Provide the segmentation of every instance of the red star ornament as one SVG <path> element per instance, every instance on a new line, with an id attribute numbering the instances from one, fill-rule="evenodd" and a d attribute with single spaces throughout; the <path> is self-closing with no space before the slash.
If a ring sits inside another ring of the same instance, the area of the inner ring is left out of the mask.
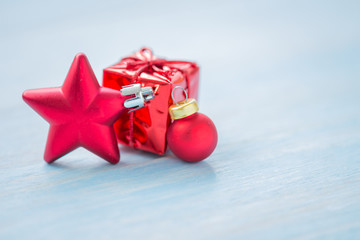
<path id="1" fill-rule="evenodd" d="M 79 147 L 83 147 L 111 163 L 115 164 L 119 162 L 120 156 L 116 138 L 113 127 L 113 124 L 125 110 L 124 105 L 124 98 L 119 91 L 104 87 L 100 87 L 87 58 L 83 53 L 76 55 L 68 74 L 62 87 L 28 90 L 23 93 L 23 100 L 48 122 L 50 127 L 44 157 L 45 161 L 50 163 Z"/>

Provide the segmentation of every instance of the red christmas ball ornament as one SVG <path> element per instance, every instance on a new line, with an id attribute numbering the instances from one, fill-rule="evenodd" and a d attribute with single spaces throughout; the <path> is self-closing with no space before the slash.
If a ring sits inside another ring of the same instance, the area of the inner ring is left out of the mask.
<path id="1" fill-rule="evenodd" d="M 210 118 L 203 114 L 198 112 L 199 108 L 195 99 L 189 99 L 185 90 L 181 87 L 177 86 L 172 90 L 172 97 L 175 104 L 169 107 L 169 112 L 173 121 L 170 126 L 167 133 L 167 140 L 170 150 L 179 158 L 187 162 L 198 162 L 208 158 L 214 150 L 217 144 L 217 139 L 218 139 L 216 127 Z M 180 88 L 184 91 L 186 98 L 184 101 L 177 103 L 173 97 L 173 93 L 176 88 Z"/>

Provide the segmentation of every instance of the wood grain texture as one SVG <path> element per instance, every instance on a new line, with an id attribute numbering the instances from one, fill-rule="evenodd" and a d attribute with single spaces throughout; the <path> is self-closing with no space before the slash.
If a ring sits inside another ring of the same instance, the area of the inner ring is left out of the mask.
<path id="1" fill-rule="evenodd" d="M 51 4 L 44 1 L 32 2 L 0 2 L 0 67 L 2 92 L 0 96 L 0 239 L 360 239 L 360 57 L 359 6 L 358 2 L 298 1 L 224 1 L 220 3 L 184 1 L 180 6 L 161 1 L 137 2 L 79 2 L 63 1 Z M 121 163 L 113 166 L 80 148 L 49 166 L 42 159 L 48 125 L 21 100 L 21 92 L 26 89 L 61 85 L 75 54 L 80 51 L 87 54 L 97 76 L 101 81 L 101 70 L 144 45 L 152 47 L 155 54 L 173 59 L 197 60 L 201 67 L 200 111 L 212 118 L 218 128 L 219 140 L 217 149 L 206 161 L 196 164 L 183 163 L 170 154 L 159 156 L 121 147 Z"/>

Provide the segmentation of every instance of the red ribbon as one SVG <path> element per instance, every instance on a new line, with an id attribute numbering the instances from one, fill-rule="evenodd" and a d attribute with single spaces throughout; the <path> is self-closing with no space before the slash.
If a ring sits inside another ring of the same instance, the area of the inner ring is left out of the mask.
<path id="1" fill-rule="evenodd" d="M 193 66 L 195 66 L 195 64 L 191 62 L 183 61 L 169 61 L 165 59 L 158 59 L 154 57 L 152 52 L 151 49 L 147 48 L 142 48 L 139 52 L 141 58 L 133 57 L 126 57 L 121 60 L 126 62 L 126 69 L 132 69 L 138 67 L 140 68 L 138 68 L 133 76 L 133 83 L 136 83 L 141 73 L 146 71 L 147 70 L 152 68 L 154 72 L 156 72 L 166 76 L 167 76 L 173 71 L 165 71 L 164 72 L 163 67 L 169 64 L 189 64 Z M 181 72 L 185 77 L 186 81 L 188 79 L 187 78 L 182 69 L 174 67 L 171 67 Z"/>

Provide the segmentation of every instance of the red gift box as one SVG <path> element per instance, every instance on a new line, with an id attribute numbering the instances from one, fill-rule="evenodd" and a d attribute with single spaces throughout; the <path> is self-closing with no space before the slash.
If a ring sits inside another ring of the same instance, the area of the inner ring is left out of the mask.
<path id="1" fill-rule="evenodd" d="M 123 58 L 120 62 L 103 70 L 103 86 L 119 90 L 125 85 L 139 83 L 144 87 L 152 87 L 155 95 L 155 98 L 146 104 L 144 108 L 123 115 L 115 122 L 114 126 L 118 142 L 135 148 L 159 154 L 164 154 L 167 146 L 166 139 L 166 133 L 171 121 L 168 111 L 169 106 L 174 103 L 171 97 L 172 88 L 176 86 L 181 86 L 186 90 L 190 98 L 198 99 L 199 75 L 199 68 L 194 62 L 180 61 L 169 61 L 154 57 L 150 49 L 144 48 L 131 56 Z M 177 102 L 185 99 L 184 92 L 180 91 L 174 91 L 174 97 Z"/>

